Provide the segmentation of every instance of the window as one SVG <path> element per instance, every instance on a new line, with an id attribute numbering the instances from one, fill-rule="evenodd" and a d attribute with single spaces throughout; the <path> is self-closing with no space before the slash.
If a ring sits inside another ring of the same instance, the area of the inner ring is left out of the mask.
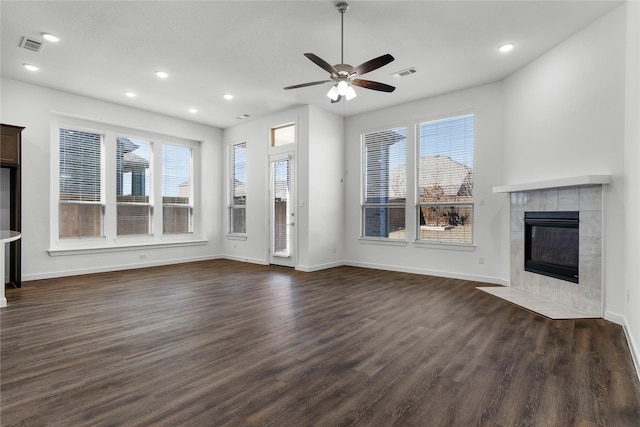
<path id="1" fill-rule="evenodd" d="M 228 233 L 232 234 L 246 234 L 246 170 L 247 150 L 246 143 L 240 143 L 231 146 L 230 175 L 230 182 L 229 221 Z"/>
<path id="2" fill-rule="evenodd" d="M 85 132 L 72 129 L 59 128 L 59 238 L 69 238 L 100 237 L 104 236 L 104 198 L 102 189 L 103 135 L 98 133 Z"/>
<path id="3" fill-rule="evenodd" d="M 473 215 L 474 201 L 473 197 L 474 177 L 473 160 L 474 138 L 474 115 L 466 115 L 419 123 L 417 127 L 417 154 L 416 158 L 417 168 L 417 240 L 422 241 L 467 244 L 473 244 Z"/>
<path id="4" fill-rule="evenodd" d="M 199 218 L 199 164 L 192 159 L 200 156 L 200 144 L 196 142 L 70 117 L 54 115 L 52 126 L 51 193 L 50 255 L 62 254 L 67 251 L 110 251 L 114 248 L 156 245 L 170 245 L 201 244 L 199 223 L 195 219 Z"/>
<path id="5" fill-rule="evenodd" d="M 363 165 L 362 175 L 363 179 L 362 198 L 362 236 L 366 238 L 405 239 L 406 168 L 406 128 L 394 128 L 362 135 Z"/>
<path id="6" fill-rule="evenodd" d="M 116 187 L 117 209 L 117 235 L 147 235 L 152 234 L 152 206 L 150 202 L 150 189 L 151 177 L 150 164 L 151 142 L 134 138 L 116 137 Z"/>
<path id="7" fill-rule="evenodd" d="M 188 233 L 192 231 L 192 208 L 191 203 L 192 199 L 191 192 L 192 183 L 191 174 L 191 151 L 188 147 L 168 145 L 163 145 L 162 158 L 162 186 L 163 208 L 163 234 L 169 234 Z"/>
<path id="8" fill-rule="evenodd" d="M 289 124 L 277 127 L 271 129 L 271 143 L 272 147 L 278 147 L 283 145 L 292 144 L 295 142 L 295 124 Z"/>

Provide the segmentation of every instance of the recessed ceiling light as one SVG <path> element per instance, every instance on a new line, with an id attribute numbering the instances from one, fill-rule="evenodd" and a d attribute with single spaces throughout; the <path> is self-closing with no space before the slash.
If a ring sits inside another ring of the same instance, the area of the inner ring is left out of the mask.
<path id="1" fill-rule="evenodd" d="M 30 71 L 38 71 L 39 69 L 40 68 L 32 64 L 24 63 L 23 62 L 23 67 Z"/>
<path id="2" fill-rule="evenodd" d="M 125 94 L 127 97 L 132 98 L 136 97 L 136 93 L 135 93 L 131 91 L 126 91 Z"/>
<path id="3" fill-rule="evenodd" d="M 164 71 L 156 71 L 156 73 L 155 73 L 158 78 L 165 79 L 168 77 L 168 73 Z"/>
<path id="4" fill-rule="evenodd" d="M 225 94 L 224 97 L 226 100 L 230 100 L 234 98 L 234 96 L 230 94 Z"/>
<path id="5" fill-rule="evenodd" d="M 514 49 L 515 45 L 513 42 L 502 43 L 498 48 L 498 51 L 501 53 L 505 53 L 509 52 Z"/>
<path id="6" fill-rule="evenodd" d="M 54 42 L 55 43 L 61 40 L 60 39 L 60 38 L 50 33 L 43 32 L 41 34 L 44 39 L 50 42 Z"/>
<path id="7" fill-rule="evenodd" d="M 195 108 L 190 108 L 188 111 L 193 114 L 197 113 L 199 111 Z"/>
<path id="8" fill-rule="evenodd" d="M 251 116 L 247 114 L 244 114 L 236 116 L 237 119 L 241 120 L 246 119 L 250 117 Z"/>

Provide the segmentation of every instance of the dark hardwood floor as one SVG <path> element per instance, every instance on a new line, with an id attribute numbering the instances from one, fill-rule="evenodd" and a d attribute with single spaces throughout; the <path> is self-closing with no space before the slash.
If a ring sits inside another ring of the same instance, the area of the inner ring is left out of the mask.
<path id="1" fill-rule="evenodd" d="M 8 307 L 1 310 L 1 422 L 3 426 L 254 426 L 356 425 L 361 426 L 640 426 L 640 388 L 622 328 L 603 319 L 550 321 L 475 289 L 475 282 L 349 267 L 306 273 L 288 269 L 219 260 L 153 268 L 28 282 L 20 289 L 7 289 Z"/>

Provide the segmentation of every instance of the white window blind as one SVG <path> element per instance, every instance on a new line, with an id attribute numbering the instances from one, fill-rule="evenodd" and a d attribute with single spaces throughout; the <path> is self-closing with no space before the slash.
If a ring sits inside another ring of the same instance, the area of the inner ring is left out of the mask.
<path id="1" fill-rule="evenodd" d="M 273 212 L 272 214 L 273 222 L 272 252 L 273 256 L 288 257 L 291 255 L 291 189 L 291 159 L 281 159 L 272 162 L 272 174 Z"/>
<path id="2" fill-rule="evenodd" d="M 191 162 L 191 149 L 183 146 L 163 145 L 162 154 L 162 185 L 163 207 L 163 234 L 171 234 L 188 233 L 192 232 L 192 198 L 191 191 L 192 187 Z"/>
<path id="3" fill-rule="evenodd" d="M 104 214 L 102 188 L 102 153 L 103 135 L 71 129 L 59 128 L 59 238 L 99 237 L 104 236 Z"/>
<path id="4" fill-rule="evenodd" d="M 405 239 L 406 168 L 406 128 L 401 127 L 369 133 L 362 135 L 363 163 L 363 175 L 362 236 L 373 238 Z"/>
<path id="5" fill-rule="evenodd" d="M 152 209 L 150 197 L 151 171 L 150 166 L 151 142 L 145 140 L 122 137 L 116 137 L 116 187 L 117 209 L 117 235 L 148 235 L 152 233 Z"/>
<path id="6" fill-rule="evenodd" d="M 229 227 L 228 232 L 232 234 L 246 234 L 246 187 L 247 177 L 246 173 L 247 147 L 246 143 L 241 143 L 231 146 L 230 183 Z"/>
<path id="7" fill-rule="evenodd" d="M 449 243 L 458 243 L 469 244 L 473 243 L 473 206 L 474 169 L 473 165 L 474 135 L 474 115 L 470 114 L 437 120 L 419 123 L 417 127 L 417 200 L 418 240 Z"/>

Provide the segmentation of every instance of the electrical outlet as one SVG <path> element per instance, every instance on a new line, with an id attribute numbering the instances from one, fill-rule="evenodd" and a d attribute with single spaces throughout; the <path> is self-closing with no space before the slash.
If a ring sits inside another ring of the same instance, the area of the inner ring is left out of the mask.
<path id="1" fill-rule="evenodd" d="M 142 253 L 140 254 L 139 255 L 139 259 L 145 259 L 147 258 L 147 254 L 146 253 Z"/>
<path id="2" fill-rule="evenodd" d="M 478 259 L 479 264 L 484 264 L 485 260 L 486 259 L 482 256 L 481 255 Z"/>

